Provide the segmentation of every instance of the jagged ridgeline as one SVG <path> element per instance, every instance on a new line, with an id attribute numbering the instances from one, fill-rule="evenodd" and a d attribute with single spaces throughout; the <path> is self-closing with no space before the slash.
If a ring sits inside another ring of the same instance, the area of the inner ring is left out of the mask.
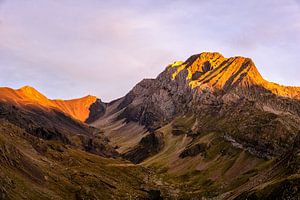
<path id="1" fill-rule="evenodd" d="M 208 197 L 212 198 L 217 196 L 221 199 L 233 199 L 238 197 L 245 198 L 249 195 L 254 198 L 272 197 L 279 188 L 287 188 L 279 193 L 294 196 L 299 193 L 299 186 L 295 187 L 295 191 L 291 190 L 299 180 L 298 175 L 299 165 L 298 161 L 300 118 L 300 88 L 283 86 L 264 80 L 251 59 L 242 57 L 225 58 L 220 53 L 201 53 L 190 57 L 184 62 L 178 61 L 171 64 L 155 79 L 145 79 L 140 82 L 125 96 L 108 104 L 105 111 L 100 118 L 90 124 L 103 129 L 110 142 L 124 158 L 148 167 L 154 167 L 164 185 L 172 185 L 173 197 L 192 198 Z M 290 168 L 294 171 L 290 174 L 283 173 L 290 173 Z"/>
<path id="2" fill-rule="evenodd" d="M 92 95 L 72 100 L 51 100 L 29 86 L 17 90 L 0 87 L 0 199 L 225 199 L 300 199 L 300 162 L 299 158 L 300 140 L 300 88 L 283 86 L 267 81 L 260 75 L 252 59 L 241 57 L 224 58 L 221 54 L 207 52 L 191 56 L 185 62 L 178 61 L 169 65 L 154 79 L 144 79 L 139 83 L 125 96 L 106 104 Z"/>
<path id="3" fill-rule="evenodd" d="M 6 88 L 0 88 L 0 199 L 31 199 L 36 200 L 47 199 L 150 199 L 156 191 L 150 181 L 145 181 L 150 171 L 140 166 L 135 166 L 120 157 L 119 153 L 110 145 L 108 140 L 101 130 L 92 127 L 82 122 L 90 117 L 101 116 L 93 111 L 101 111 L 103 104 L 100 100 L 90 96 L 72 100 L 50 100 L 33 88 L 28 86 L 17 90 Z"/>

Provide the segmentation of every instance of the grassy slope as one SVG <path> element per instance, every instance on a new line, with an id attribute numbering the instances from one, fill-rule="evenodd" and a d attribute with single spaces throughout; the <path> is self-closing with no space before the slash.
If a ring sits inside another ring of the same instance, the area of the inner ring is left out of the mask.
<path id="1" fill-rule="evenodd" d="M 139 166 L 134 166 L 123 160 L 105 158 L 82 151 L 62 144 L 58 142 L 41 140 L 27 133 L 23 130 L 1 119 L 0 127 L 0 199 L 113 199 L 133 199 L 147 197 L 148 193 L 143 191 L 143 187 L 147 188 L 145 176 L 149 171 Z"/>
<path id="2" fill-rule="evenodd" d="M 258 198 L 263 197 L 263 193 L 267 190 L 272 196 L 272 185 L 280 187 L 280 183 L 287 180 L 292 175 L 296 176 L 299 169 L 299 163 L 294 164 L 294 172 L 289 171 L 286 162 L 290 163 L 291 159 L 286 157 L 269 160 L 260 159 L 241 149 L 234 147 L 228 142 L 224 140 L 221 133 L 215 132 L 208 132 L 194 133 L 193 137 L 187 137 L 185 133 L 190 133 L 196 120 L 191 116 L 184 116 L 176 119 L 171 123 L 158 130 L 163 133 L 166 142 L 163 150 L 158 154 L 144 161 L 142 165 L 149 167 L 153 167 L 157 173 L 157 184 L 164 188 L 165 196 L 169 196 L 169 198 L 176 198 L 183 199 L 208 197 L 212 198 L 217 197 L 221 199 L 233 199 L 242 194 L 239 198 L 244 199 L 252 194 L 251 189 L 258 190 L 257 194 Z M 207 148 L 204 152 L 196 156 L 192 157 L 179 158 L 180 153 L 188 146 L 188 147 L 198 143 L 205 144 Z M 262 186 L 263 184 L 265 188 L 258 188 Z"/>
<path id="3" fill-rule="evenodd" d="M 296 186 L 299 182 L 299 164 L 297 155 L 292 158 L 279 158 L 271 160 L 260 159 L 240 149 L 234 147 L 229 142 L 225 141 L 220 132 L 195 132 L 191 131 L 196 122 L 195 118 L 191 115 L 177 118 L 171 123 L 158 130 L 163 133 L 165 142 L 164 149 L 159 153 L 147 159 L 140 165 L 133 165 L 123 160 L 117 159 L 110 159 L 91 154 L 54 141 L 47 141 L 34 137 L 22 129 L 5 121 L 0 121 L 0 198 L 9 199 L 138 199 L 150 197 L 143 189 L 158 188 L 163 192 L 165 199 L 186 199 L 203 197 L 225 199 L 244 199 L 248 198 L 257 199 L 278 196 L 276 192 L 280 191 L 287 196 L 292 194 L 291 190 L 299 191 Z M 206 145 L 205 151 L 194 157 L 179 158 L 180 153 L 188 147 L 201 143 Z"/>

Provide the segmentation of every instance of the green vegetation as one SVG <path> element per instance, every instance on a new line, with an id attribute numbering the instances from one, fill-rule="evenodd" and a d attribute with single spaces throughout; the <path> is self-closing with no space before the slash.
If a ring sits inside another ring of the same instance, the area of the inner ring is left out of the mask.
<path id="1" fill-rule="evenodd" d="M 236 198 L 236 200 L 248 199 L 253 200 L 276 200 L 287 199 L 296 200 L 300 198 L 300 178 L 298 177 L 291 177 L 293 178 L 288 178 L 284 179 L 260 189 L 256 189 L 253 191 L 248 192 L 250 191 L 245 192 Z"/>
<path id="2" fill-rule="evenodd" d="M 142 165 L 153 168 L 155 175 L 155 179 L 157 180 L 164 195 L 168 196 L 170 191 L 177 191 L 169 198 L 188 199 L 192 198 L 196 199 L 207 198 L 213 198 L 222 195 L 226 195 L 230 198 L 249 190 L 254 186 L 258 186 L 271 180 L 277 182 L 280 177 L 284 177 L 281 172 L 286 172 L 287 165 L 277 166 L 279 160 L 270 160 L 260 159 L 244 150 L 234 147 L 231 143 L 224 140 L 222 132 L 216 131 L 209 132 L 207 128 L 193 135 L 192 139 L 188 143 L 184 144 L 185 136 L 190 133 L 191 128 L 194 126 L 195 121 L 192 116 L 187 116 L 177 118 L 169 124 L 158 130 L 164 133 L 166 143 L 164 148 L 161 152 L 145 161 Z M 206 144 L 205 152 L 193 157 L 180 158 L 179 156 L 186 144 L 190 147 L 196 144 Z M 288 165 L 298 170 L 299 166 L 295 160 Z M 174 129 L 181 130 L 181 134 L 174 134 Z M 228 199 L 223 196 L 221 199 Z M 226 124 L 229 127 L 233 125 Z M 221 124 L 221 121 L 216 122 Z"/>
<path id="3" fill-rule="evenodd" d="M 56 141 L 49 141 L 41 140 L 27 133 L 23 130 L 5 121 L 0 121 L 0 186 L 0 199 L 100 199 L 111 199 L 112 195 L 116 199 L 137 199 L 149 196 L 147 190 L 152 188 L 152 183 L 144 180 L 149 171 L 142 167 L 133 165 L 124 160 L 107 158 L 101 157 L 60 143 Z"/>

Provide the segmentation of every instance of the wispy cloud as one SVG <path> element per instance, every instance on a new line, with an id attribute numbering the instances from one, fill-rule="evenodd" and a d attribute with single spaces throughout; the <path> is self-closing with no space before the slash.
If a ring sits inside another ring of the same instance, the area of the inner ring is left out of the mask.
<path id="1" fill-rule="evenodd" d="M 252 57 L 260 70 L 267 79 L 286 84 L 300 85 L 298 74 L 300 70 L 298 66 L 300 59 L 298 55 L 300 48 L 300 12 L 299 2 L 292 0 L 268 0 L 264 1 L 254 0 L 241 1 L 235 0 L 226 1 L 222 0 L 200 1 L 191 0 L 139 1 L 123 1 L 119 0 L 107 1 L 92 0 L 88 1 L 70 0 L 58 1 L 54 0 L 0 1 L 0 65 L 1 77 L 0 84 L 16 87 L 26 84 L 31 84 L 44 92 L 51 97 L 68 98 L 84 95 L 90 93 L 108 100 L 124 95 L 135 83 L 145 77 L 154 77 L 163 70 L 164 66 L 177 59 L 185 59 L 192 54 L 204 51 L 220 51 L 226 56 L 242 55 Z"/>

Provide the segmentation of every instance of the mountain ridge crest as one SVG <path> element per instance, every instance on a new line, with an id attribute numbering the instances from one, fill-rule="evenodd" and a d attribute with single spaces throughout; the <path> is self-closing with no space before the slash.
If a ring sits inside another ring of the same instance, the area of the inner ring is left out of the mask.
<path id="1" fill-rule="evenodd" d="M 192 55 L 185 62 L 177 61 L 167 66 L 167 70 L 171 72 L 171 80 L 175 81 L 176 78 L 181 79 L 186 79 L 192 89 L 199 89 L 226 90 L 237 86 L 246 87 L 259 86 L 264 88 L 279 96 L 300 99 L 300 87 L 292 86 L 285 86 L 265 80 L 260 73 L 252 59 L 241 56 L 237 56 L 226 58 L 221 54 L 217 52 L 203 52 L 203 53 Z"/>
<path id="2" fill-rule="evenodd" d="M 0 87 L 0 98 L 9 102 L 12 102 L 23 106 L 30 105 L 37 106 L 46 109 L 57 109 L 63 112 L 80 121 L 84 122 L 89 116 L 90 111 L 90 107 L 99 99 L 95 96 L 88 95 L 80 98 L 64 100 L 60 99 L 49 99 L 43 94 L 34 88 L 34 87 L 26 85 L 18 89 L 14 89 L 7 87 Z"/>

